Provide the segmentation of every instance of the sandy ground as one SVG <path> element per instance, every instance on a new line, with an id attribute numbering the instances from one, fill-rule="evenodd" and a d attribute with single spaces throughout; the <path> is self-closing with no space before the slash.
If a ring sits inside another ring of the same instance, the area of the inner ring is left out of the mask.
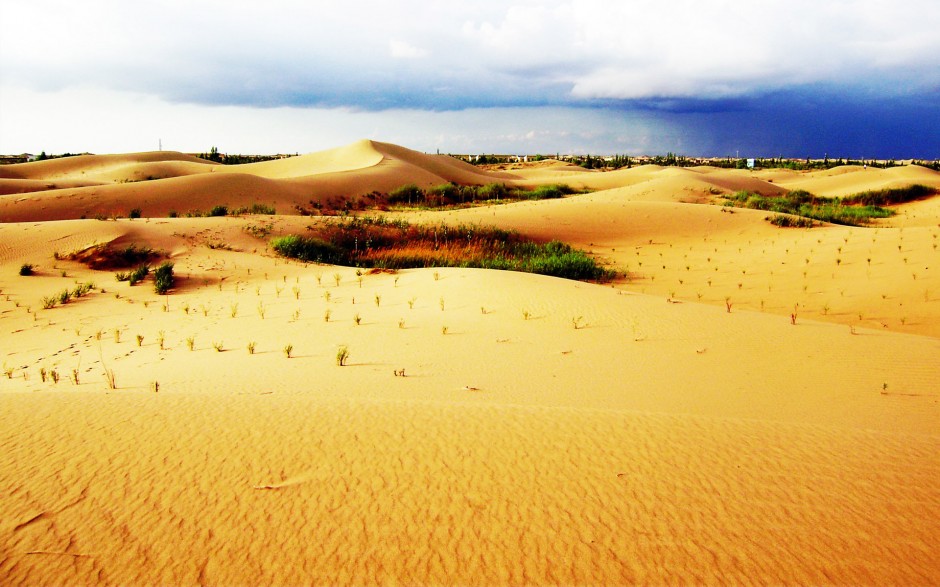
<path id="1" fill-rule="evenodd" d="M 940 186 L 940 175 L 924 169 L 837 169 L 822 173 L 643 168 L 601 174 L 542 164 L 496 177 L 520 183 L 568 182 L 601 190 L 567 199 L 408 215 L 414 221 L 487 223 L 576 244 L 629 276 L 612 284 L 598 285 L 516 273 L 461 269 L 431 269 L 358 276 L 353 268 L 306 265 L 279 259 L 245 227 L 270 224 L 275 234 L 299 232 L 313 220 L 297 216 L 80 220 L 104 200 L 113 210 L 195 208 L 252 203 L 258 181 L 284 213 L 315 190 L 340 185 L 348 195 L 401 184 L 493 180 L 474 168 L 383 143 L 361 142 L 342 149 L 230 170 L 177 154 L 122 155 L 0 167 L 5 194 L 0 200 L 0 401 L 0 575 L 8 585 L 141 584 L 937 584 L 940 578 L 936 545 L 940 533 L 940 263 L 938 198 L 901 206 L 899 215 L 870 228 L 777 229 L 752 210 L 729 213 L 707 203 L 715 191 L 805 189 L 828 196 L 917 182 Z M 99 243 L 145 244 L 168 252 L 180 281 L 170 296 L 156 296 L 149 281 L 133 287 L 59 256 Z M 91 280 L 98 286 L 84 297 L 44 311 L 40 299 Z M 351 352 L 346 367 L 335 365 L 340 344 Z M 123 180 L 163 173 L 169 178 L 145 183 Z M 26 262 L 36 264 L 36 276 L 16 275 Z"/>

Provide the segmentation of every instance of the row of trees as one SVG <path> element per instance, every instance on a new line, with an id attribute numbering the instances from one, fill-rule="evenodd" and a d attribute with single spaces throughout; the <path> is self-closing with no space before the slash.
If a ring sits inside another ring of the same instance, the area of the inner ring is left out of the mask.
<path id="1" fill-rule="evenodd" d="M 199 158 L 228 165 L 244 164 L 272 160 L 285 157 L 281 155 L 253 155 L 231 154 L 220 153 L 216 147 L 213 145 L 208 153 L 201 153 L 197 155 Z"/>

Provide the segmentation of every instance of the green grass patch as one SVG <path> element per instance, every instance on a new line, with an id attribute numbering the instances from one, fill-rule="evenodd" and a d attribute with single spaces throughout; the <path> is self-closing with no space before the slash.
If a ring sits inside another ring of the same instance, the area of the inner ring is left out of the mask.
<path id="1" fill-rule="evenodd" d="M 579 280 L 604 281 L 615 277 L 616 273 L 601 266 L 587 254 L 561 242 L 538 243 L 517 233 L 494 228 L 471 225 L 421 225 L 379 217 L 352 217 L 325 222 L 310 228 L 312 234 L 306 236 L 290 235 L 272 239 L 271 246 L 280 255 L 305 261 L 351 266 L 390 269 L 437 267 L 470 267 L 528 272 Z"/>

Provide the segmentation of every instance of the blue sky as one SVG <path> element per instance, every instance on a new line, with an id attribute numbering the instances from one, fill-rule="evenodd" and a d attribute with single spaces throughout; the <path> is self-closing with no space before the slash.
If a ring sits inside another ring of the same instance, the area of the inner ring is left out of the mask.
<path id="1" fill-rule="evenodd" d="M 117 152 L 163 148 L 201 152 L 214 145 L 224 152 L 306 152 L 337 146 L 365 137 L 430 152 L 592 153 L 789 156 L 940 158 L 940 13 L 933 0 L 839 0 L 822 3 L 805 0 L 750 2 L 676 0 L 668 3 L 598 0 L 447 3 L 355 1 L 339 2 L 260 1 L 117 1 L 113 0 L 0 2 L 0 152 Z"/>

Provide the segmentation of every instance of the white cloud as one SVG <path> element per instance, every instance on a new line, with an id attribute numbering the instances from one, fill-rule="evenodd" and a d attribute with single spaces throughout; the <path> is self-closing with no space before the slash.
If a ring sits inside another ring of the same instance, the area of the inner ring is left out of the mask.
<path id="1" fill-rule="evenodd" d="M 940 54 L 940 13 L 930 0 L 838 0 L 821 4 L 811 0 L 768 0 L 758 3 L 682 0 L 665 3 L 610 2 L 604 0 L 480 1 L 470 6 L 445 3 L 354 1 L 343 4 L 293 1 L 251 2 L 132 2 L 35 0 L 0 5 L 0 48 L 3 78 L 51 89 L 83 84 L 159 94 L 169 99 L 270 105 L 323 103 L 384 108 L 419 99 L 431 87 L 463 88 L 469 103 L 555 103 L 578 100 L 665 97 L 726 97 L 813 83 L 885 86 L 891 92 L 940 84 L 940 67 L 933 56 Z M 391 97 L 363 104 L 363 86 Z M 420 72 L 403 63 L 416 58 L 424 62 Z"/>
<path id="2" fill-rule="evenodd" d="M 405 41 L 395 39 L 389 40 L 389 53 L 393 59 L 419 59 L 427 56 L 429 54 L 426 50 L 416 47 Z"/>
<path id="3" fill-rule="evenodd" d="M 81 122 L 93 112 L 112 129 L 113 150 L 134 150 L 133 141 L 148 145 L 178 118 L 193 125 L 173 127 L 179 137 L 225 136 L 233 146 L 255 132 L 245 149 L 322 148 L 380 131 L 378 137 L 414 145 L 428 141 L 420 132 L 433 132 L 454 141 L 492 140 L 511 135 L 538 149 L 541 140 L 579 139 L 578 124 L 604 125 L 592 114 L 559 107 L 617 103 L 620 117 L 634 101 L 680 104 L 688 99 L 712 101 L 824 86 L 833 95 L 862 94 L 877 98 L 904 95 L 927 96 L 935 106 L 940 79 L 940 13 L 933 0 L 766 0 L 750 3 L 726 0 L 672 0 L 667 3 L 597 0 L 479 0 L 474 3 L 354 0 L 339 4 L 322 0 L 154 0 L 145 3 L 110 0 L 0 1 L 0 100 L 16 110 L 0 109 L 0 144 L 12 146 L 31 140 L 28 128 L 77 137 L 61 150 L 84 149 L 78 139 L 105 125 Z M 518 122 L 499 107 L 543 106 L 552 114 L 550 128 L 540 128 L 538 116 Z M 629 119 L 641 130 L 617 129 L 620 138 L 663 137 L 637 117 Z M 289 130 L 302 127 L 308 135 L 349 125 L 316 145 Z M 473 108 L 487 108 L 508 129 L 498 134 Z M 274 125 L 280 147 L 275 147 L 256 120 Z M 162 123 L 144 129 L 140 120 L 159 112 Z M 458 131 L 444 127 L 442 121 L 482 126 Z M 122 132 L 124 127 L 139 129 L 143 142 Z M 87 101 L 88 110 L 76 109 L 69 100 Z M 249 122 L 236 125 L 233 111 Z M 207 147 L 182 140 L 187 149 Z M 21 142 L 8 139 L 21 129 Z"/>

